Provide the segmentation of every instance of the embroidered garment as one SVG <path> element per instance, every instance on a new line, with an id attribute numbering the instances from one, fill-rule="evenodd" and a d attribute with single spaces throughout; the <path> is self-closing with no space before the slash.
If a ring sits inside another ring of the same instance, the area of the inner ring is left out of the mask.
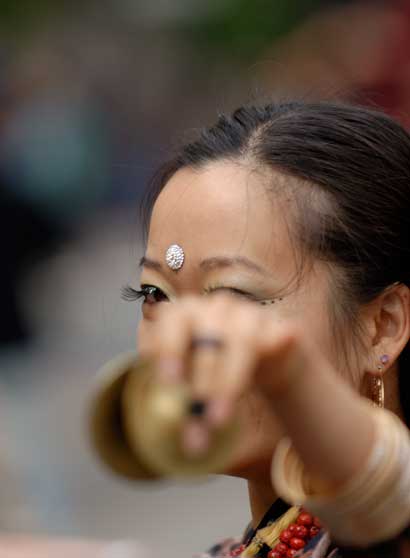
<path id="1" fill-rule="evenodd" d="M 328 532 L 323 529 L 307 543 L 305 547 L 294 555 L 294 558 L 410 558 L 410 525 L 400 535 L 389 541 L 366 548 L 351 548 L 338 545 L 332 540 Z M 207 552 L 196 554 L 194 558 L 229 558 L 235 556 L 239 556 L 238 551 L 242 545 L 249 546 L 253 541 L 259 530 L 273 523 L 278 519 L 291 507 L 279 498 L 267 512 L 256 529 L 247 528 L 242 538 L 230 538 L 222 541 L 210 548 Z M 257 558 L 268 558 L 268 554 L 271 548 L 264 543 L 256 554 Z"/>

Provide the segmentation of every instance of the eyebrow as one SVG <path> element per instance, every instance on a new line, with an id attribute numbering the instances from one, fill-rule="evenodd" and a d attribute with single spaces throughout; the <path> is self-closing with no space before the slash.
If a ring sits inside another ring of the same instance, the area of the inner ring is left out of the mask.
<path id="1" fill-rule="evenodd" d="M 206 271 L 230 267 L 238 265 L 252 270 L 264 275 L 269 275 L 268 271 L 263 268 L 248 258 L 241 256 L 232 257 L 224 256 L 217 256 L 215 257 L 207 258 L 201 262 L 199 266 L 201 270 Z M 151 259 L 144 256 L 141 259 L 139 263 L 140 267 L 144 267 L 158 271 L 162 271 L 163 267 L 160 262 Z"/>
<path id="2" fill-rule="evenodd" d="M 160 271 L 162 270 L 162 266 L 160 262 L 147 258 L 145 256 L 141 258 L 139 263 L 139 267 L 143 267 Z"/>

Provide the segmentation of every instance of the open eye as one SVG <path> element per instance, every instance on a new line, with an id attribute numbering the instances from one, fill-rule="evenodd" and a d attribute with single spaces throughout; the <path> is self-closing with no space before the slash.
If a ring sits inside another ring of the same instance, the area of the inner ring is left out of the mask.
<path id="1" fill-rule="evenodd" d="M 142 285 L 140 290 L 136 290 L 129 285 L 122 288 L 122 296 L 123 300 L 130 301 L 135 301 L 141 299 L 143 300 L 143 304 L 147 304 L 150 305 L 169 300 L 166 294 L 159 288 L 152 285 Z"/>
<path id="2" fill-rule="evenodd" d="M 168 301 L 168 297 L 165 294 L 160 288 L 150 285 L 141 285 L 141 295 L 143 298 L 143 302 L 149 304 L 153 304 L 161 302 Z"/>

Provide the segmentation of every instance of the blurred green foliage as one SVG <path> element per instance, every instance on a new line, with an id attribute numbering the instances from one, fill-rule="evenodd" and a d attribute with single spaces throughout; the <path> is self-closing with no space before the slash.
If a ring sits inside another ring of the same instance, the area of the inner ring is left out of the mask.
<path id="1" fill-rule="evenodd" d="M 323 0 L 206 0 L 206 10 L 198 10 L 198 15 L 184 20 L 175 31 L 186 37 L 194 48 L 200 49 L 202 55 L 207 53 L 211 56 L 216 52 L 230 56 L 241 56 L 248 60 L 252 59 L 275 39 L 284 34 L 318 7 L 327 2 Z M 0 30 L 3 34 L 14 35 L 29 32 L 67 9 L 80 12 L 88 5 L 94 5 L 99 11 L 98 3 L 88 0 L 78 3 L 67 0 L 0 0 Z M 133 0 L 143 10 L 144 4 L 155 0 Z M 111 6 L 116 6 L 114 1 Z M 118 0 L 119 4 L 124 0 Z"/>
<path id="2" fill-rule="evenodd" d="M 323 4 L 323 0 L 208 0 L 209 10 L 209 16 L 202 16 L 184 28 L 183 32 L 194 46 L 202 51 L 207 51 L 210 57 L 217 52 L 222 52 L 231 57 L 241 57 L 245 62 L 253 59 L 276 39 L 290 31 L 294 26 Z"/>
<path id="3" fill-rule="evenodd" d="M 0 0 L 0 31 L 9 35 L 14 35 L 26 32 L 50 17 L 68 5 L 67 0 Z"/>

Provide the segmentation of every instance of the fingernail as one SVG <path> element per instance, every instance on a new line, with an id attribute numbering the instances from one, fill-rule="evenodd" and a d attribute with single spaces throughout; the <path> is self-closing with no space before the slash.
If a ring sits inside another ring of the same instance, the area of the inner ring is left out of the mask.
<path id="1" fill-rule="evenodd" d="M 231 413 L 231 404 L 227 400 L 221 399 L 217 399 L 212 401 L 211 401 L 208 407 L 207 417 L 211 425 L 215 426 L 219 426 L 225 423 L 229 417 Z"/>
<path id="2" fill-rule="evenodd" d="M 164 358 L 159 360 L 158 367 L 158 375 L 160 380 L 166 382 L 174 382 L 178 381 L 181 377 L 182 368 L 182 364 L 180 360 L 176 358 Z"/>
<path id="3" fill-rule="evenodd" d="M 184 452 L 187 456 L 194 457 L 200 457 L 208 450 L 210 443 L 210 438 L 208 429 L 203 424 L 197 420 L 193 420 L 188 422 L 184 428 L 182 436 L 182 444 Z"/>
<path id="4" fill-rule="evenodd" d="M 189 407 L 188 412 L 192 417 L 197 417 L 199 418 L 204 416 L 206 412 L 206 405 L 207 405 L 205 401 L 200 399 L 195 399 L 190 403 Z"/>

